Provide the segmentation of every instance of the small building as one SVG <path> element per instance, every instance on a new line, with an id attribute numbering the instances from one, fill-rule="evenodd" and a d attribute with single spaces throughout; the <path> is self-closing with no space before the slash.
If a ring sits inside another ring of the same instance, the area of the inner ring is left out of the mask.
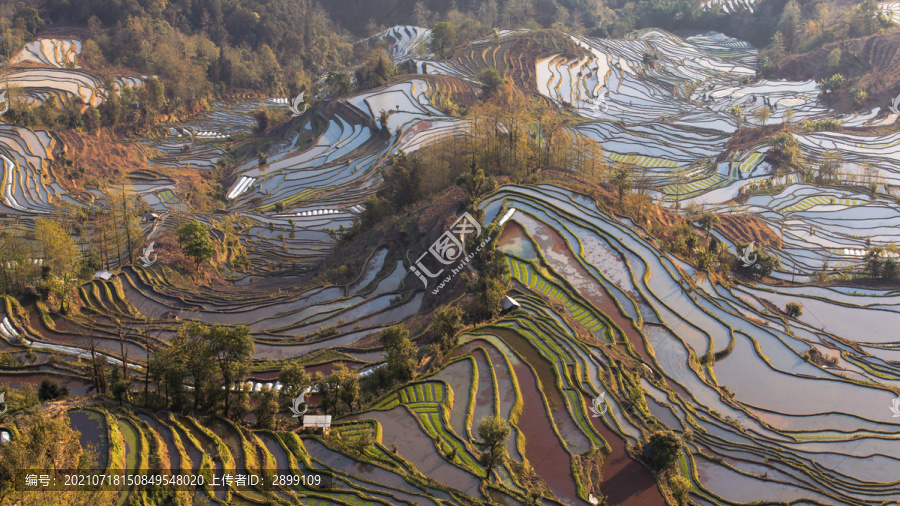
<path id="1" fill-rule="evenodd" d="M 309 432 L 325 434 L 329 434 L 332 419 L 332 415 L 304 415 L 302 429 L 305 432 Z"/>
<path id="2" fill-rule="evenodd" d="M 159 219 L 159 215 L 151 212 L 152 213 L 147 213 L 142 216 L 141 219 L 142 222 L 150 222 L 155 221 Z"/>
<path id="3" fill-rule="evenodd" d="M 516 301 L 512 298 L 508 296 L 504 296 L 504 297 L 501 301 L 501 307 L 502 309 L 501 314 L 505 314 L 514 310 L 521 309 L 521 305 Z"/>
<path id="4" fill-rule="evenodd" d="M 105 270 L 101 270 L 94 274 L 93 278 L 99 278 L 104 280 L 108 280 L 114 275 L 110 272 Z"/>
<path id="5" fill-rule="evenodd" d="M 0 444 L 6 444 L 10 442 L 11 440 L 11 433 L 5 430 L 0 430 Z"/>

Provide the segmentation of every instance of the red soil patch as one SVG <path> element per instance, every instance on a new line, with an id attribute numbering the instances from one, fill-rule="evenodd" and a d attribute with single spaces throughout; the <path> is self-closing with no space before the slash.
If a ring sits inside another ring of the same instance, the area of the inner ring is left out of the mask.
<path id="1" fill-rule="evenodd" d="M 720 215 L 720 224 L 715 227 L 715 231 L 719 232 L 729 240 L 735 243 L 744 243 L 755 242 L 756 245 L 779 248 L 783 245 L 780 236 L 774 231 L 762 220 L 755 216 L 742 214 L 740 215 Z"/>
<path id="2" fill-rule="evenodd" d="M 94 180 L 104 187 L 104 182 L 113 184 L 130 172 L 148 168 L 146 161 L 147 157 L 157 154 L 156 150 L 133 143 L 125 143 L 117 141 L 104 129 L 94 136 L 69 130 L 52 133 L 72 163 L 70 167 L 65 167 L 57 161 L 50 168 L 60 185 L 77 198 L 87 201 L 92 201 L 94 197 L 86 191 L 85 183 L 89 180 Z M 213 171 L 173 167 L 165 167 L 165 177 L 174 180 L 177 185 L 179 197 L 188 200 L 192 207 L 201 212 L 213 212 L 212 204 L 204 196 L 208 194 L 214 181 Z M 78 172 L 79 166 L 84 169 L 83 175 Z"/>
<path id="3" fill-rule="evenodd" d="M 153 154 L 151 150 L 142 146 L 120 143 L 104 130 L 92 135 L 67 130 L 52 133 L 60 142 L 67 157 L 73 161 L 71 169 L 85 168 L 84 174 L 78 176 L 67 174 L 66 170 L 58 165 L 54 165 L 54 171 L 59 183 L 69 191 L 83 196 L 85 191 L 84 184 L 89 178 L 115 180 L 120 176 L 133 171 L 147 168 L 146 156 Z"/>

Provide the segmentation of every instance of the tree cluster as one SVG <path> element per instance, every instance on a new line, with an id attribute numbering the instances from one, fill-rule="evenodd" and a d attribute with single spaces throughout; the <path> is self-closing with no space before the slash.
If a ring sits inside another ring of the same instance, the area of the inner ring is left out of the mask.
<path id="1" fill-rule="evenodd" d="M 364 90 L 374 88 L 385 84 L 398 73 L 398 69 L 383 50 L 373 50 L 369 58 L 355 73 L 357 85 L 360 90 Z M 345 89 L 344 85 L 340 83 L 341 92 Z"/>
<path id="2" fill-rule="evenodd" d="M 748 266 L 741 259 L 737 258 L 734 260 L 733 269 L 737 271 L 757 279 L 761 279 L 769 275 L 781 266 L 780 259 L 763 248 L 753 250 L 753 254 L 757 260 Z M 737 252 L 748 251 L 749 243 L 737 243 Z"/>
<path id="3" fill-rule="evenodd" d="M 352 411 L 359 408 L 358 403 L 360 396 L 360 383 L 358 374 L 350 370 L 342 363 L 338 363 L 327 376 L 321 372 L 317 372 L 312 379 L 312 383 L 316 386 L 319 399 L 319 405 L 327 415 L 330 411 L 332 415 L 337 416 L 346 411 Z"/>
<path id="4" fill-rule="evenodd" d="M 53 417 L 40 410 L 26 415 L 17 425 L 21 429 L 13 440 L 6 444 L 0 445 L 0 504 L 13 504 L 27 506 L 48 504 L 47 492 L 17 490 L 17 480 L 21 480 L 21 471 L 27 469 L 66 470 L 89 470 L 98 463 L 96 449 L 83 450 L 79 440 L 79 433 L 71 427 L 68 417 L 63 414 Z M 97 494 L 92 491 L 53 492 L 53 502 L 57 504 L 86 504 Z"/>
<path id="5" fill-rule="evenodd" d="M 131 2 L 82 0 L 43 0 L 43 8 L 53 22 L 88 23 L 91 38 L 85 43 L 85 51 L 98 61 L 133 67 L 146 73 L 159 75 L 171 83 L 170 96 L 177 106 L 195 104 L 213 92 L 229 88 L 262 90 L 269 93 L 296 93 L 312 83 L 310 77 L 332 68 L 346 65 L 353 59 L 352 46 L 337 33 L 328 15 L 317 2 L 310 0 L 275 0 L 261 1 L 213 0 L 183 4 L 136 0 Z"/>
<path id="6" fill-rule="evenodd" d="M 890 244 L 886 246 L 876 246 L 868 249 L 863 259 L 863 266 L 865 274 L 873 279 L 896 280 L 900 277 L 900 266 L 898 266 L 898 257 L 900 257 L 900 249 L 894 244 Z"/>
<path id="7" fill-rule="evenodd" d="M 409 333 L 400 325 L 394 325 L 384 330 L 379 334 L 378 338 L 385 351 L 386 356 L 385 379 L 389 382 L 397 381 L 403 383 L 410 381 L 415 378 L 418 366 L 418 351 L 415 345 L 409 338 Z"/>
<path id="8" fill-rule="evenodd" d="M 212 258 L 215 253 L 215 248 L 210 238 L 209 229 L 207 226 L 198 221 L 194 220 L 181 226 L 177 230 L 178 241 L 185 255 L 193 259 L 197 268 L 203 263 L 207 262 Z"/>
<path id="9" fill-rule="evenodd" d="M 156 395 L 164 408 L 197 413 L 208 413 L 221 412 L 225 417 L 229 417 L 233 391 L 241 388 L 249 372 L 255 346 L 248 327 L 233 327 L 216 324 L 211 326 L 195 323 L 185 323 L 178 330 L 169 347 L 155 350 L 150 358 L 150 375 L 156 387 Z"/>
<path id="10" fill-rule="evenodd" d="M 84 279 L 89 279 L 95 266 L 87 258 L 83 257 L 78 247 L 64 227 L 57 220 L 42 218 L 35 220 L 33 231 L 15 228 L 0 231 L 0 294 L 20 294 L 30 288 L 36 288 L 50 304 L 51 308 L 64 312 L 68 310 L 72 290 Z"/>

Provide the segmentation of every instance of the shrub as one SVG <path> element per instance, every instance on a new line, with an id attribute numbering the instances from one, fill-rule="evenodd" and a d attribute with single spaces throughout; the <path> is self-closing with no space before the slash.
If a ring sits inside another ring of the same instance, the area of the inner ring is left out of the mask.
<path id="1" fill-rule="evenodd" d="M 825 118 L 827 119 L 803 121 L 802 125 L 803 129 L 808 132 L 817 131 L 836 131 L 842 128 L 843 123 L 841 120 L 833 118 Z"/>
<path id="2" fill-rule="evenodd" d="M 830 77 L 823 80 L 817 86 L 820 90 L 826 93 L 833 91 L 841 87 L 844 83 L 845 79 L 843 75 L 838 72 Z"/>
<path id="3" fill-rule="evenodd" d="M 268 110 L 264 108 L 261 108 L 254 112 L 254 117 L 257 122 L 256 128 L 257 132 L 263 132 L 268 128 L 269 124 L 269 115 Z"/>
<path id="4" fill-rule="evenodd" d="M 858 108 L 865 103 L 868 98 L 868 93 L 864 90 L 859 88 L 853 87 L 848 92 L 848 96 Z"/>
<path id="5" fill-rule="evenodd" d="M 650 437 L 649 443 L 653 451 L 651 462 L 657 472 L 667 469 L 676 463 L 681 455 L 682 449 L 684 444 L 680 436 L 674 432 L 669 430 L 662 430 L 653 433 Z"/>
<path id="6" fill-rule="evenodd" d="M 38 397 L 42 402 L 68 396 L 69 394 L 69 388 L 66 386 L 61 386 L 57 381 L 50 379 L 44 379 L 41 384 L 38 391 Z"/>
<path id="7" fill-rule="evenodd" d="M 787 303 L 785 307 L 785 311 L 789 317 L 793 318 L 797 318 L 803 314 L 803 308 L 802 304 L 798 302 L 793 301 Z"/>
<path id="8" fill-rule="evenodd" d="M 486 95 L 490 95 L 496 92 L 499 88 L 505 82 L 503 77 L 494 67 L 489 67 L 477 75 L 478 79 L 482 84 L 482 88 Z"/>
<path id="9" fill-rule="evenodd" d="M 673 475 L 668 480 L 668 484 L 674 498 L 675 498 L 679 505 L 683 505 L 687 504 L 688 496 L 691 487 L 689 481 L 679 475 Z"/>

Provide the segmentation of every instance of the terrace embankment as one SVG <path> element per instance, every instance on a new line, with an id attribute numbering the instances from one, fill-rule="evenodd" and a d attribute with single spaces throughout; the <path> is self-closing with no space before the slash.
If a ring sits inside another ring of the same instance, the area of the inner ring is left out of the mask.
<path id="1" fill-rule="evenodd" d="M 545 395 L 551 411 L 563 416 L 569 416 L 565 409 L 565 403 L 556 387 L 555 373 L 552 366 L 523 338 L 512 331 L 492 327 L 490 332 L 500 338 L 526 360 L 512 366 L 522 393 L 523 409 L 518 421 L 518 427 L 526 437 L 525 456 L 538 474 L 562 502 L 569 504 L 579 503 L 576 486 L 571 471 L 571 457 L 563 443 L 555 433 L 552 422 L 542 401 L 541 389 Z"/>
<path id="2" fill-rule="evenodd" d="M 568 245 L 563 237 L 555 230 L 541 225 L 536 229 L 541 231 L 535 234 L 534 238 L 539 248 L 546 256 L 556 259 L 557 264 L 552 266 L 554 270 L 560 273 L 579 290 L 579 294 L 593 306 L 602 312 L 621 329 L 638 354 L 646 364 L 651 366 L 654 362 L 647 351 L 644 340 L 636 328 L 634 321 L 620 310 L 605 287 L 596 282 L 589 272 L 573 257 Z"/>
<path id="3" fill-rule="evenodd" d="M 587 194 L 598 201 L 602 208 L 613 209 L 619 214 L 624 214 L 653 234 L 655 239 L 666 242 L 677 228 L 688 222 L 687 218 L 660 206 L 651 205 L 642 212 L 639 218 L 627 208 L 619 210 L 616 196 L 605 187 L 567 172 L 552 169 L 542 171 L 542 175 L 547 182 L 579 192 Z M 758 217 L 746 214 L 719 214 L 720 222 L 714 229 L 734 243 L 755 241 L 757 245 L 780 248 L 782 244 L 780 236 Z M 771 132 L 778 132 L 782 127 L 777 126 Z"/>

